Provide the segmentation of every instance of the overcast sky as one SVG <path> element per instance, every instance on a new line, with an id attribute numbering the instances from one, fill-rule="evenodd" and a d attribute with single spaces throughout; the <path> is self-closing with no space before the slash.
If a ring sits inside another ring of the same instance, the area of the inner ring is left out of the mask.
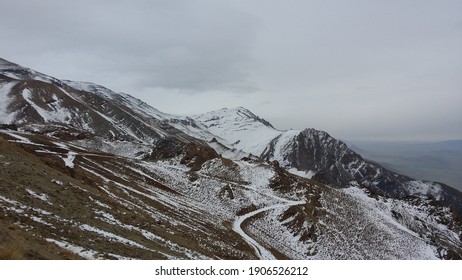
<path id="1" fill-rule="evenodd" d="M 177 114 L 195 114 L 225 107 L 245 106 L 280 129 L 315 127 L 341 139 L 428 140 L 462 139 L 462 0 L 286 0 L 176 0 L 114 1 L 82 0 L 76 1 L 52 0 L 22 1 L 0 0 L 0 57 L 62 79 L 90 81 L 138 97 L 161 111 Z"/>

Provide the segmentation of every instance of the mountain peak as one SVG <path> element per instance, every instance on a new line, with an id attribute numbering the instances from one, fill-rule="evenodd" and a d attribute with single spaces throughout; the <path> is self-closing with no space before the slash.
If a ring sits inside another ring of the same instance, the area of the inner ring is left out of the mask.
<path id="1" fill-rule="evenodd" d="M 236 107 L 234 107 L 229 109 L 230 111 L 241 112 L 245 113 L 249 113 L 253 114 L 250 110 L 244 107 L 240 106 Z"/>
<path id="2" fill-rule="evenodd" d="M 274 126 L 269 122 L 264 119 L 259 117 L 252 112 L 248 109 L 239 105 L 238 107 L 228 108 L 224 108 L 217 110 L 211 111 L 201 115 L 197 115 L 192 118 L 199 119 L 203 122 L 217 121 L 218 119 L 230 121 L 231 120 L 237 122 L 255 123 L 275 130 Z"/>
<path id="3" fill-rule="evenodd" d="M 281 134 L 281 131 L 276 129 L 267 121 L 257 116 L 249 110 L 243 107 L 237 107 L 229 109 L 224 108 L 206 113 L 201 115 L 192 116 L 192 118 L 201 123 L 212 133 L 224 139 L 229 140 L 227 144 L 237 149 L 245 151 L 254 155 L 259 155 L 262 153 L 269 141 Z"/>
<path id="4" fill-rule="evenodd" d="M 250 110 L 246 108 L 241 106 L 236 106 L 238 107 L 230 107 L 232 108 L 225 107 L 216 110 L 210 111 L 204 114 L 208 114 L 212 113 L 217 114 L 236 113 L 242 112 L 245 113 L 249 113 L 253 114 Z"/>

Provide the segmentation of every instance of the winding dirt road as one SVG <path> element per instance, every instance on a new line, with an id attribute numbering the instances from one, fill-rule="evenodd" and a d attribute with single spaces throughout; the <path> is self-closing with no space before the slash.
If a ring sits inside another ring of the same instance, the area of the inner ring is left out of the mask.
<path id="1" fill-rule="evenodd" d="M 285 203 L 278 204 L 265 207 L 261 208 L 238 217 L 234 222 L 233 226 L 233 230 L 237 233 L 242 236 L 242 237 L 254 250 L 259 259 L 268 260 L 273 260 L 277 258 L 273 255 L 270 251 L 260 244 L 246 233 L 245 232 L 242 227 L 242 223 L 246 220 L 260 213 L 274 209 L 280 208 L 284 208 L 296 205 L 301 205 L 306 203 L 306 201 L 291 201 L 280 198 L 277 199 L 284 201 Z"/>

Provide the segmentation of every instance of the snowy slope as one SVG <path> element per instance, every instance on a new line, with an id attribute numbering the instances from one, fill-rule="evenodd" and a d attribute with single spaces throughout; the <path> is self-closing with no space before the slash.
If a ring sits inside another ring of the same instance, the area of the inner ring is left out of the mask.
<path id="1" fill-rule="evenodd" d="M 0 130 L 1 152 L 0 163 L 10 172 L 0 173 L 8 184 L 15 181 L 11 171 L 19 167 L 33 170 L 24 173 L 24 180 L 30 182 L 13 188 L 0 186 L 0 213 L 20 221 L 19 227 L 33 231 L 46 241 L 76 253 L 85 258 L 104 258 L 205 259 L 209 258 L 268 259 L 280 258 L 299 259 L 428 259 L 443 258 L 460 246 L 461 226 L 452 222 L 450 208 L 432 205 L 430 201 L 418 199 L 408 200 L 374 197 L 367 190 L 354 186 L 339 190 L 289 174 L 272 165 L 254 161 L 232 161 L 219 157 L 206 161 L 191 179 L 191 169 L 182 163 L 181 155 L 167 160 L 149 161 L 125 158 L 82 149 L 71 145 L 64 141 L 34 134 Z M 33 152 L 33 165 L 25 165 L 28 159 Z M 22 154 L 19 161 L 12 162 L 18 153 Z M 37 172 L 44 175 L 34 178 Z"/>
<path id="2" fill-rule="evenodd" d="M 0 114 L 2 123 L 19 125 L 22 130 L 40 131 L 44 133 L 54 133 L 58 130 L 72 130 L 79 144 L 89 148 L 99 148 L 108 152 L 120 151 L 119 155 L 138 157 L 142 154 L 155 157 L 149 150 L 155 144 L 164 146 L 164 153 L 167 147 L 173 155 L 187 143 L 200 141 L 200 139 L 208 137 L 208 133 L 196 125 L 187 122 L 187 118 L 179 118 L 160 112 L 137 99 L 125 94 L 118 94 L 104 87 L 90 83 L 82 82 L 61 81 L 27 68 L 7 62 L 3 60 L 0 66 Z M 107 142 L 126 142 L 124 150 L 112 148 Z M 207 135 L 203 137 L 192 137 L 176 128 L 188 127 L 191 135 L 199 136 L 201 132 Z M 132 149 L 131 155 L 126 148 Z M 139 150 L 138 145 L 144 146 Z"/>
<path id="3" fill-rule="evenodd" d="M 462 194 L 439 183 L 417 181 L 391 172 L 373 163 L 367 162 L 341 142 L 325 132 L 313 129 L 281 131 L 243 107 L 223 109 L 192 117 L 170 115 L 159 111 L 136 98 L 87 82 L 61 81 L 0 59 L 0 123 L 12 123 L 17 126 L 1 126 L 0 133 L 0 201 L 1 223 L 12 223 L 0 228 L 18 227 L 12 236 L 20 232 L 38 244 L 47 244 L 73 252 L 84 258 L 153 259 L 254 259 L 409 259 L 462 258 Z"/>
<path id="4" fill-rule="evenodd" d="M 87 82 L 78 82 L 65 80 L 64 83 L 77 89 L 96 94 L 109 100 L 111 100 L 126 107 L 146 119 L 154 118 L 156 120 L 162 125 L 173 127 L 186 134 L 194 138 L 209 141 L 214 138 L 219 138 L 219 137 L 210 133 L 207 128 L 191 119 L 191 117 L 168 114 L 160 111 L 140 100 L 130 95 L 123 93 L 116 93 L 102 86 Z"/>
<path id="5" fill-rule="evenodd" d="M 276 129 L 266 121 L 256 116 L 248 110 L 242 107 L 229 109 L 225 108 L 207 113 L 202 115 L 193 116 L 194 119 L 201 123 L 212 133 L 226 140 L 227 144 L 233 147 L 256 156 L 260 156 L 270 142 L 285 132 Z M 289 132 L 291 135 L 293 132 Z"/>

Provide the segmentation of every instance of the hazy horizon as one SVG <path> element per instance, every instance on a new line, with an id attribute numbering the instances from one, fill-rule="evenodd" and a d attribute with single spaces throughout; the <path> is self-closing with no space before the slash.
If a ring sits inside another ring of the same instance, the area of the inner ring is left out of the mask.
<path id="1" fill-rule="evenodd" d="M 349 146 L 363 157 L 376 162 L 388 169 L 401 174 L 409 176 L 416 179 L 427 180 L 444 183 L 462 192 L 462 175 L 459 170 L 462 170 L 462 140 L 451 140 L 453 141 L 433 142 L 418 142 L 414 143 L 410 142 L 379 142 L 349 141 Z"/>
<path id="2" fill-rule="evenodd" d="M 46 0 L 38 2 L 9 1 L 2 4 L 3 15 L 0 19 L 0 36 L 5 39 L 0 46 L 0 57 L 61 79 L 92 82 L 138 97 L 155 108 L 168 113 L 185 115 L 196 114 L 227 107 L 244 106 L 279 129 L 292 129 L 314 128 L 326 131 L 336 138 L 352 140 L 419 141 L 437 141 L 462 139 L 462 84 L 460 77 L 462 68 L 462 2 L 454 0 L 432 1 L 368 1 L 364 0 L 342 1 L 293 1 L 289 3 L 276 1 L 208 0 L 186 1 L 59 1 Z"/>

